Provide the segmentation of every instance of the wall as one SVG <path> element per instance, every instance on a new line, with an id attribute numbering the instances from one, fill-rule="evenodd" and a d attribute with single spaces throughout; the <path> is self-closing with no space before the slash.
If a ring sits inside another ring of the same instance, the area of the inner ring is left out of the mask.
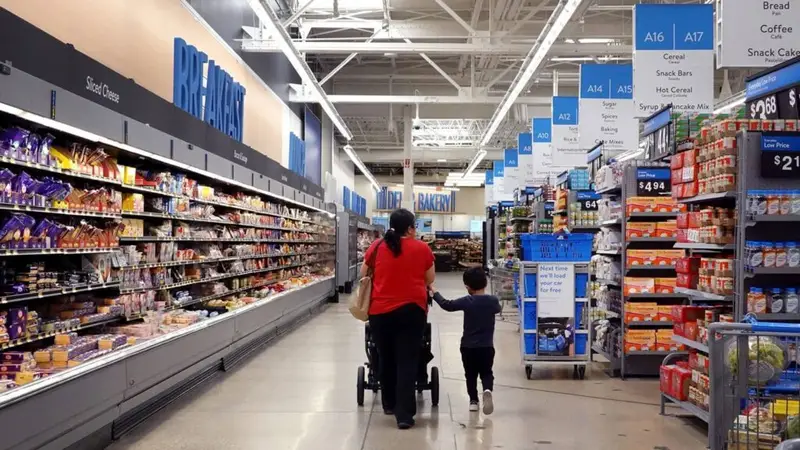
<path id="1" fill-rule="evenodd" d="M 332 175 L 336 185 L 333 199 L 337 204 L 342 204 L 342 198 L 343 187 L 346 186 L 350 189 L 365 197 L 367 197 L 357 189 L 355 177 L 355 168 L 353 163 L 343 151 L 334 148 L 333 153 L 332 168 Z M 364 178 L 362 175 L 358 178 Z M 368 210 L 370 209 L 368 205 Z"/>
<path id="2" fill-rule="evenodd" d="M 173 42 L 175 37 L 181 37 L 204 52 L 246 88 L 244 131 L 243 143 L 277 161 L 282 161 L 282 141 L 284 133 L 283 111 L 285 106 L 278 96 L 261 80 L 214 34 L 196 18 L 192 11 L 179 0 L 91 0 L 69 1 L 31 0 L 0 0 L 0 6 L 100 62 L 168 101 L 172 102 L 173 68 Z"/>

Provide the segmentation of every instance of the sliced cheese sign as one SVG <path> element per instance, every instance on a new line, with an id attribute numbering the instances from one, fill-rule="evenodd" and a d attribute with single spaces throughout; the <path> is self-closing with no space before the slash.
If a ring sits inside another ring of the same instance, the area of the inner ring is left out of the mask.
<path id="1" fill-rule="evenodd" d="M 712 113 L 714 100 L 714 40 L 713 36 L 714 22 L 713 4 L 636 4 L 634 11 L 634 38 L 635 48 L 633 62 L 633 94 L 636 117 L 647 117 L 668 104 L 672 104 L 676 112 Z"/>
<path id="2" fill-rule="evenodd" d="M 595 64 L 581 64 L 580 69 L 580 77 L 579 106 L 581 117 L 578 125 L 580 148 L 586 150 L 593 148 L 600 142 L 604 143 L 603 148 L 608 151 L 619 152 L 638 147 L 638 122 L 634 115 L 633 90 L 632 86 L 633 72 L 633 65 Z"/>

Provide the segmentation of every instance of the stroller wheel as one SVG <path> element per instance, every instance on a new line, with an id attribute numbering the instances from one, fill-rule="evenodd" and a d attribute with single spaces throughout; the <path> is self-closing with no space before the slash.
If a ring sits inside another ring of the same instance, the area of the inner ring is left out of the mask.
<path id="1" fill-rule="evenodd" d="M 357 404 L 362 407 L 364 403 L 365 381 L 365 370 L 364 366 L 359 366 L 357 373 Z"/>
<path id="2" fill-rule="evenodd" d="M 433 366 L 431 369 L 430 383 L 431 397 L 432 406 L 438 406 L 439 402 L 439 374 L 438 367 Z"/>
<path id="3" fill-rule="evenodd" d="M 531 379 L 532 375 L 532 366 L 528 365 L 526 365 L 525 368 L 526 377 L 529 381 Z"/>

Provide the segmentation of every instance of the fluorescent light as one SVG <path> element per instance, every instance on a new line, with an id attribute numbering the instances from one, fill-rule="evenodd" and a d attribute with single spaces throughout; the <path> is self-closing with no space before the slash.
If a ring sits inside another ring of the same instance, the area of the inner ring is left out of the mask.
<path id="1" fill-rule="evenodd" d="M 41 125 L 91 141 L 104 144 L 155 160 L 167 165 L 175 167 L 231 185 L 239 187 L 276 199 L 327 214 L 331 217 L 335 216 L 324 209 L 317 208 L 280 195 L 257 188 L 186 164 L 116 141 L 55 120 L 38 115 L 4 103 L 0 103 L 0 111 L 8 113 Z"/>
<path id="2" fill-rule="evenodd" d="M 380 185 L 371 173 L 356 154 L 352 146 L 348 144 L 342 148 L 351 160 L 359 169 L 362 173 L 370 182 L 375 190 L 379 192 L 380 190 Z"/>
<path id="3" fill-rule="evenodd" d="M 712 114 L 719 114 L 734 108 L 745 103 L 745 91 L 742 91 L 724 100 L 719 101 L 715 105 L 715 109 Z"/>
<path id="4" fill-rule="evenodd" d="M 549 59 L 552 61 L 571 62 L 589 62 L 597 60 L 598 61 L 608 62 L 609 61 L 618 61 L 631 60 L 631 57 L 606 57 L 608 56 L 594 58 L 592 57 L 560 57 L 556 56 Z M 559 77 L 561 77 L 562 73 L 559 73 Z"/>
<path id="5" fill-rule="evenodd" d="M 445 159 L 437 159 L 437 162 L 447 162 L 447 160 Z"/>
<path id="6" fill-rule="evenodd" d="M 260 20 L 270 31 L 272 36 L 303 81 L 308 86 L 314 91 L 323 109 L 345 139 L 349 141 L 353 139 L 353 135 L 338 112 L 330 101 L 311 70 L 306 63 L 304 59 L 294 46 L 290 37 L 270 5 L 264 5 L 263 0 L 247 0 L 250 6 Z"/>
<path id="7" fill-rule="evenodd" d="M 473 159 L 465 173 L 463 178 L 465 178 L 472 174 L 480 162 L 486 157 L 487 151 L 482 149 L 478 151 L 478 152 Z"/>
<path id="8" fill-rule="evenodd" d="M 644 152 L 643 150 L 639 149 L 632 151 L 628 151 L 614 157 L 615 161 L 621 162 L 641 156 Z"/>
<path id="9" fill-rule="evenodd" d="M 507 113 L 522 91 L 527 85 L 547 55 L 550 49 L 582 2 L 582 0 L 567 0 L 559 4 L 534 45 L 528 54 L 524 63 L 491 119 L 490 124 L 485 131 L 480 146 L 487 146 L 500 124 L 505 118 Z"/>
<path id="10" fill-rule="evenodd" d="M 574 44 L 575 42 L 575 40 L 570 38 L 566 38 L 568 39 L 565 39 L 565 43 Z"/>
<path id="11" fill-rule="evenodd" d="M 582 44 L 591 44 L 612 43 L 616 41 L 616 40 L 612 38 L 581 38 L 577 41 Z"/>

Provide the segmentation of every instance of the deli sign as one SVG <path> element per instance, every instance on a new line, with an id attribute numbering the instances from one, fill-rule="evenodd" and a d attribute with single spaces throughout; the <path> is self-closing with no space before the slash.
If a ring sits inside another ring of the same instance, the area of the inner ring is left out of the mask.
<path id="1" fill-rule="evenodd" d="M 173 81 L 173 103 L 180 108 L 205 122 L 241 143 L 243 136 L 244 101 L 246 92 L 244 87 L 233 79 L 225 70 L 220 67 L 203 52 L 188 44 L 181 38 L 175 37 L 174 42 Z"/>

